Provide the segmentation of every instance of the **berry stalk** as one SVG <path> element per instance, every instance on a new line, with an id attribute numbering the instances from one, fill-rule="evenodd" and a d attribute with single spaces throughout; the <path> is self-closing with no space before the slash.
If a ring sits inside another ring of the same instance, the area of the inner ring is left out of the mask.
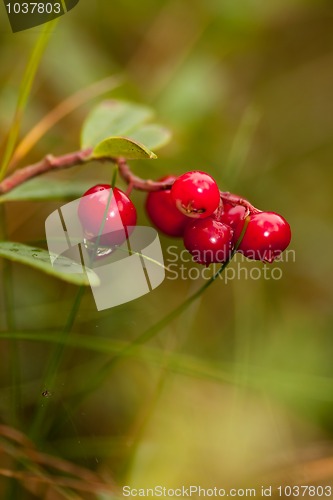
<path id="1" fill-rule="evenodd" d="M 248 213 L 260 213 L 261 211 L 250 203 L 247 199 L 244 198 L 229 192 L 224 192 L 220 191 L 220 194 L 222 201 L 235 206 L 238 205 L 245 207 L 248 211 Z"/>

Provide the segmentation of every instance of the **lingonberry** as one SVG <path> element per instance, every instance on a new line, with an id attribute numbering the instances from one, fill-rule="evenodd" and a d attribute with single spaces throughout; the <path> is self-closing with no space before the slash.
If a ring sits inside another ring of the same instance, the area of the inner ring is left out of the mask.
<path id="1" fill-rule="evenodd" d="M 146 201 L 146 209 L 149 217 L 156 227 L 167 235 L 171 236 L 178 237 L 183 235 L 185 226 L 189 219 L 177 209 L 171 195 L 171 189 L 170 189 L 148 193 Z M 158 180 L 161 181 L 173 183 L 177 177 L 171 176 L 166 176 Z"/>
<path id="2" fill-rule="evenodd" d="M 218 207 L 220 200 L 220 193 L 216 182 L 209 174 L 199 171 L 192 171 L 184 174 L 177 178 L 172 187 L 171 191 L 171 195 L 178 209 L 184 214 L 189 217 L 198 218 L 204 218 L 211 215 Z"/>
<path id="3" fill-rule="evenodd" d="M 118 188 L 114 187 L 111 194 L 111 186 L 107 184 L 99 184 L 86 191 L 80 201 L 78 211 L 78 215 L 85 233 L 85 238 L 93 246 L 98 240 L 98 247 L 107 247 L 111 248 L 121 245 L 128 237 L 136 225 L 137 215 L 135 207 L 127 195 Z M 97 252 L 97 255 L 103 255 L 103 252 Z"/>
<path id="4" fill-rule="evenodd" d="M 291 240 L 291 231 L 288 222 L 280 215 L 274 212 L 262 212 L 250 215 L 249 222 L 239 246 L 238 251 L 242 253 L 248 258 L 256 260 L 260 260 L 271 263 L 287 248 Z M 244 220 L 236 226 L 234 238 L 236 240 L 240 237 L 244 224 Z"/>
<path id="5" fill-rule="evenodd" d="M 225 224 L 216 220 L 212 216 L 204 219 L 189 221 L 185 228 L 184 237 L 184 244 L 186 248 L 192 255 L 195 261 L 202 264 L 208 265 L 215 262 L 218 263 L 225 262 L 230 258 L 233 244 L 232 241 L 233 232 L 231 228 Z"/>
<path id="6" fill-rule="evenodd" d="M 234 205 L 227 203 L 223 203 L 223 210 L 220 214 L 218 209 L 216 213 L 212 214 L 215 219 L 228 225 L 234 229 L 241 221 L 245 219 L 248 211 L 244 206 L 240 205 Z"/>

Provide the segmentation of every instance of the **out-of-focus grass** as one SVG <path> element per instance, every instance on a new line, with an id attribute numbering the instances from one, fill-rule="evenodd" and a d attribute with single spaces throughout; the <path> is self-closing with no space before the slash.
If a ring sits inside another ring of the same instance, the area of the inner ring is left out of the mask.
<path id="1" fill-rule="evenodd" d="M 266 477 L 269 468 L 278 469 L 301 463 L 300 459 L 331 455 L 332 430 L 332 300 L 332 194 L 333 70 L 332 7 L 330 1 L 279 1 L 247 0 L 241 3 L 197 0 L 189 7 L 187 2 L 150 0 L 140 4 L 130 0 L 84 2 L 61 20 L 48 48 L 22 125 L 25 132 L 61 100 L 86 85 L 119 71 L 127 75 L 127 84 L 109 94 L 154 105 L 159 119 L 175 131 L 173 140 L 154 162 L 136 162 L 131 166 L 143 176 L 157 178 L 169 172 L 179 173 L 196 168 L 210 171 L 222 187 L 247 196 L 258 208 L 278 211 L 290 221 L 293 233 L 290 258 L 271 267 L 239 260 L 231 265 L 227 278 L 241 269 L 239 278 L 216 281 L 198 301 L 134 354 L 111 368 L 102 383 L 69 418 L 72 403 L 112 357 L 113 347 L 131 342 L 206 283 L 204 279 L 190 279 L 193 266 L 184 262 L 183 279 L 170 275 L 156 291 L 131 303 L 98 314 L 89 291 L 85 292 L 59 372 L 57 385 L 47 402 L 48 410 L 38 445 L 50 453 L 80 463 L 118 481 L 137 486 L 197 484 L 204 486 L 248 486 Z M 13 266 L 13 310 L 17 330 L 46 338 L 44 342 L 17 340 L 20 350 L 22 409 L 22 431 L 27 431 L 39 406 L 44 404 L 42 378 L 50 356 L 52 335 L 55 344 L 73 304 L 76 288 L 19 266 Z M 0 131 L 5 135 L 14 107 L 22 67 L 37 33 L 11 35 L 0 31 L 2 63 L 0 70 Z M 10 239 L 25 242 L 44 238 L 44 220 L 60 203 L 19 203 L 6 205 L 6 233 Z M 81 121 L 92 106 L 91 101 L 55 126 L 25 159 L 31 162 L 50 152 L 55 154 L 77 149 Z M 11 425 L 7 402 L 11 400 L 9 340 L 1 339 L 1 415 L 6 424 Z M 110 177 L 107 166 L 91 165 L 58 174 L 65 179 L 81 178 L 108 182 Z M 162 237 L 167 266 L 183 243 Z M 132 193 L 142 224 L 146 223 L 143 193 Z M 0 325 L 4 333 L 7 327 L 0 304 Z M 272 279 L 274 268 L 283 270 L 281 279 Z"/>

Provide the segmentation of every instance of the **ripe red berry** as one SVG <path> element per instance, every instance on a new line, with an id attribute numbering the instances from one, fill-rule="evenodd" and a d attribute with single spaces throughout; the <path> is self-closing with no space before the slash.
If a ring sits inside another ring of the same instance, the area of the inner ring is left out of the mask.
<path id="1" fill-rule="evenodd" d="M 225 262 L 230 258 L 233 244 L 232 241 L 233 231 L 229 226 L 213 219 L 212 216 L 204 219 L 190 221 L 185 228 L 184 237 L 184 244 L 186 248 L 192 255 L 195 261 L 208 265 L 213 262 L 220 263 Z"/>
<path id="2" fill-rule="evenodd" d="M 148 193 L 146 201 L 146 209 L 149 217 L 156 227 L 167 235 L 171 236 L 178 237 L 183 235 L 185 226 L 189 219 L 177 209 L 171 196 L 171 189 L 170 189 Z M 166 176 L 158 180 L 173 183 L 177 177 L 172 176 Z"/>
<path id="3" fill-rule="evenodd" d="M 276 213 L 272 212 L 262 212 L 250 215 L 250 219 L 244 235 L 238 249 L 242 253 L 248 258 L 256 260 L 260 260 L 271 263 L 287 248 L 291 240 L 291 232 L 289 224 L 283 217 Z M 236 241 L 240 236 L 244 225 L 243 221 L 236 226 L 234 238 Z"/>
<path id="4" fill-rule="evenodd" d="M 240 205 L 234 205 L 227 203 L 223 203 L 223 212 L 220 214 L 214 213 L 213 216 L 215 219 L 229 226 L 233 229 L 246 217 L 248 210 L 244 206 Z"/>
<path id="5" fill-rule="evenodd" d="M 111 186 L 107 184 L 99 184 L 86 191 L 80 201 L 78 211 L 78 215 L 84 230 L 86 239 L 93 242 L 99 237 L 98 244 L 102 247 L 113 247 L 121 245 L 128 237 L 133 230 L 136 224 L 137 216 L 135 207 L 131 201 L 124 192 L 117 188 L 113 188 L 112 195 L 110 191 Z"/>
<path id="6" fill-rule="evenodd" d="M 184 214 L 189 217 L 198 218 L 204 218 L 211 215 L 217 208 L 220 202 L 220 193 L 217 184 L 213 178 L 206 173 L 199 171 L 192 171 L 184 174 L 177 178 L 172 187 L 171 192 L 172 197 L 178 209 Z"/>

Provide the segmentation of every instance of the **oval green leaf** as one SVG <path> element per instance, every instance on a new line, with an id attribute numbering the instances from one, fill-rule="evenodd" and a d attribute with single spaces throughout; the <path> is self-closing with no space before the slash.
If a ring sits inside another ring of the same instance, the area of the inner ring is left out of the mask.
<path id="1" fill-rule="evenodd" d="M 99 279 L 95 273 L 92 270 L 85 268 L 86 273 L 82 273 L 82 266 L 71 260 L 62 256 L 58 257 L 56 261 L 57 265 L 53 267 L 50 260 L 50 254 L 47 250 L 36 247 L 32 247 L 18 242 L 2 241 L 0 244 L 0 257 L 22 264 L 27 265 L 62 280 L 76 285 L 93 286 L 97 286 L 99 283 Z"/>
<path id="2" fill-rule="evenodd" d="M 81 145 L 82 149 L 94 147 L 105 139 L 111 136 L 120 136 L 127 135 L 153 116 L 153 111 L 147 107 L 123 101 L 107 100 L 98 105 L 88 116 L 83 125 L 81 136 Z"/>
<path id="3" fill-rule="evenodd" d="M 122 157 L 126 159 L 154 159 L 158 157 L 144 145 L 129 138 L 125 137 L 109 137 L 103 141 L 98 144 L 94 149 L 90 158 L 92 159 L 105 158 L 111 158 Z"/>

